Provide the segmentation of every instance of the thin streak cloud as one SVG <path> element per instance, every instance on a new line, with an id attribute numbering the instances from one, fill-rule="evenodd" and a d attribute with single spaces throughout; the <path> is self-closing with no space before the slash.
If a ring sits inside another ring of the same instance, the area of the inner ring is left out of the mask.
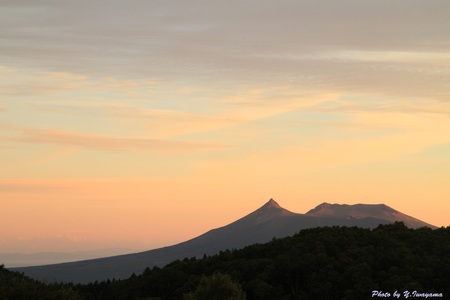
<path id="1" fill-rule="evenodd" d="M 59 182 L 57 183 L 53 181 L 47 180 L 33 180 L 35 181 L 23 180 L 0 179 L 0 193 L 4 194 L 17 193 L 30 193 L 28 194 L 47 192 L 67 192 L 73 190 L 73 186 Z"/>
<path id="2" fill-rule="evenodd" d="M 38 130 L 30 129 L 25 131 L 22 135 L 11 139 L 17 141 L 31 143 L 41 143 L 78 146 L 89 149 L 100 150 L 113 150 L 111 151 L 130 150 L 159 151 L 173 151 L 177 152 L 190 151 L 198 151 L 215 150 L 228 148 L 228 146 L 194 142 L 166 140 L 139 138 L 115 137 L 99 135 L 74 133 L 65 131 L 51 130 Z"/>

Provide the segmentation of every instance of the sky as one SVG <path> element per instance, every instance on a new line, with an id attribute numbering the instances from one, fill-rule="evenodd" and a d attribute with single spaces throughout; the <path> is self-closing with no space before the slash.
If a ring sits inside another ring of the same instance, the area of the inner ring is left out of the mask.
<path id="1" fill-rule="evenodd" d="M 0 252 L 74 251 L 113 248 L 146 250 L 181 242 L 231 222 L 255 210 L 272 198 L 289 211 L 304 213 L 323 202 L 346 204 L 384 204 L 436 226 L 450 226 L 450 2 L 445 0 L 310 1 L 266 0 L 253 1 L 117 0 L 95 1 L 1 0 L 0 8 Z"/>

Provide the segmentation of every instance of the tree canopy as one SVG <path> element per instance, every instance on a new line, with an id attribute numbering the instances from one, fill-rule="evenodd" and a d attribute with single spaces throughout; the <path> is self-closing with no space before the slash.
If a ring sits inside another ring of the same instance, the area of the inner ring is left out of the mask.
<path id="1" fill-rule="evenodd" d="M 364 299 L 372 297 L 372 291 L 383 291 L 387 292 L 404 291 L 427 293 L 441 293 L 450 297 L 450 255 L 450 227 L 432 230 L 428 228 L 409 229 L 402 222 L 388 225 L 381 225 L 375 229 L 365 229 L 354 227 L 326 227 L 303 230 L 291 237 L 275 239 L 265 244 L 257 244 L 238 250 L 225 250 L 213 256 L 206 256 L 202 259 L 190 258 L 175 261 L 162 268 L 147 268 L 143 273 L 121 281 L 112 281 L 76 286 L 77 290 L 88 299 L 147 299 L 151 297 L 163 299 L 197 299 L 201 298 L 202 293 L 220 291 L 214 286 L 245 291 L 246 299 Z"/>
<path id="2" fill-rule="evenodd" d="M 175 261 L 163 267 L 146 268 L 142 274 L 134 274 L 125 280 L 110 280 L 85 284 L 47 284 L 30 279 L 22 274 L 9 271 L 2 267 L 0 271 L 0 299 L 85 299 L 90 300 L 155 299 L 258 299 L 366 299 L 376 295 L 393 295 L 394 292 L 427 296 L 431 298 L 439 296 L 450 298 L 450 227 L 435 229 L 425 228 L 413 229 L 407 228 L 402 222 L 386 225 L 381 225 L 374 229 L 366 229 L 355 227 L 325 227 L 302 230 L 295 236 L 277 239 L 265 244 L 255 244 L 239 250 L 233 249 L 225 250 L 215 255 L 198 258 L 187 258 Z"/>

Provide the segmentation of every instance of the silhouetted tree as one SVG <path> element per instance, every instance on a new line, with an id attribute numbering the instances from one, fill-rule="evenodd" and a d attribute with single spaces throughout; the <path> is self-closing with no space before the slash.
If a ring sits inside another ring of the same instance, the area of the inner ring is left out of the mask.
<path id="1" fill-rule="evenodd" d="M 219 273 L 215 273 L 214 275 L 202 277 L 201 281 L 195 291 L 185 294 L 184 300 L 202 300 L 206 299 L 213 300 L 245 300 L 245 294 L 239 284 L 233 281 L 229 275 Z"/>

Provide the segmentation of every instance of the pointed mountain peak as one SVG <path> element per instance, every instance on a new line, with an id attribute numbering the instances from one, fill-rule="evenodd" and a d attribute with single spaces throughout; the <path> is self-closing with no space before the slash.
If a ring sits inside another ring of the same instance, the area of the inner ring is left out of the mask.
<path id="1" fill-rule="evenodd" d="M 275 200 L 271 198 L 271 199 L 258 209 L 241 219 L 237 221 L 240 222 L 244 221 L 254 224 L 262 223 L 272 219 L 275 219 L 279 217 L 291 215 L 295 215 L 295 214 L 281 207 Z"/>
<path id="2" fill-rule="evenodd" d="M 281 209 L 282 207 L 272 198 L 262 207 L 268 207 L 279 208 Z"/>

